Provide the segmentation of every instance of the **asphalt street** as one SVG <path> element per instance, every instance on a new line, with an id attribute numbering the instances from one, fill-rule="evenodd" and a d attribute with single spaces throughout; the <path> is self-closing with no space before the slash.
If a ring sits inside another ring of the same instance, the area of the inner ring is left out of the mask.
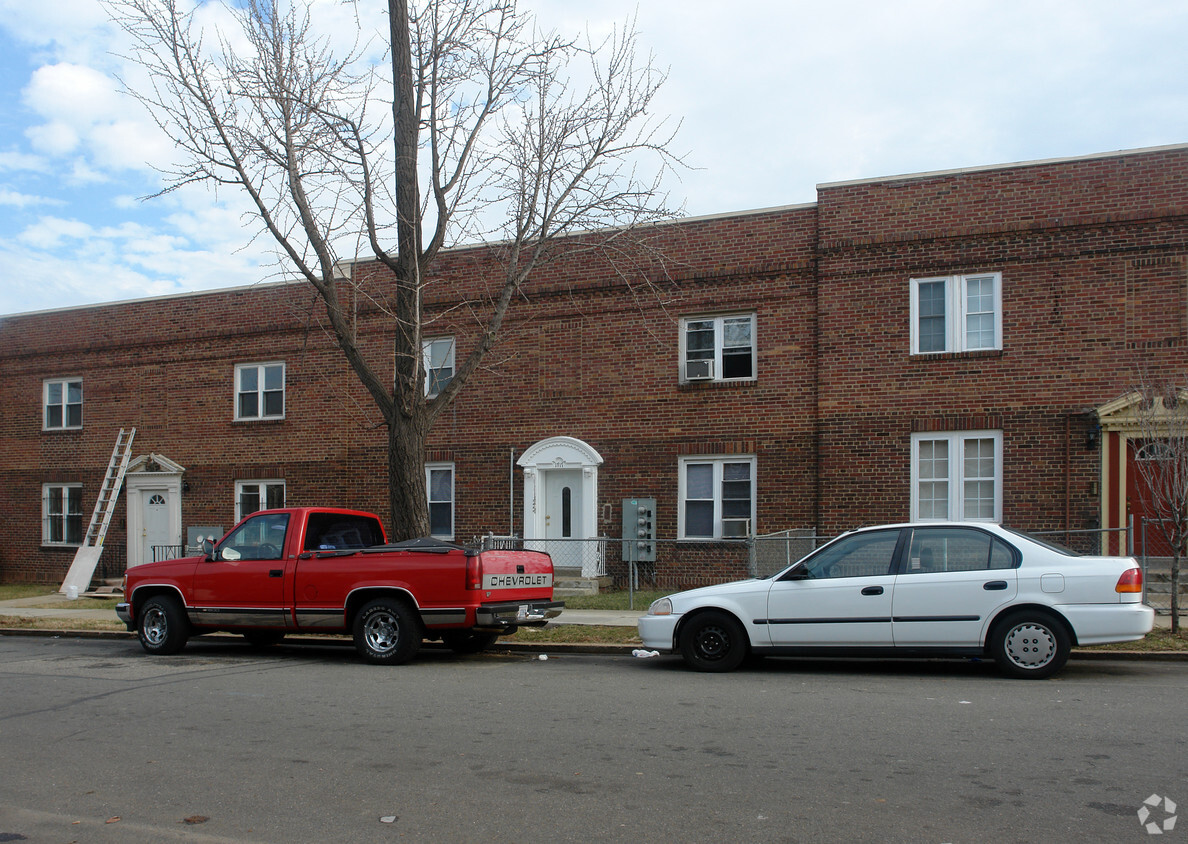
<path id="1" fill-rule="evenodd" d="M 0 781 L 0 840 L 59 841 L 724 841 L 1150 841 L 1137 813 L 1154 794 L 1188 807 L 1188 737 L 1181 724 L 1188 668 L 1184 662 L 1075 660 L 1055 680 L 1007 681 L 985 662 L 824 662 L 769 659 L 726 677 L 689 672 L 676 658 L 515 653 L 465 657 L 429 649 L 408 666 L 385 668 L 361 664 L 347 645 L 254 650 L 232 639 L 195 640 L 179 656 L 148 658 L 132 640 L 88 640 L 65 637 L 0 637 L 0 745 L 7 774 Z M 1161 802 L 1155 821 L 1168 821 Z"/>

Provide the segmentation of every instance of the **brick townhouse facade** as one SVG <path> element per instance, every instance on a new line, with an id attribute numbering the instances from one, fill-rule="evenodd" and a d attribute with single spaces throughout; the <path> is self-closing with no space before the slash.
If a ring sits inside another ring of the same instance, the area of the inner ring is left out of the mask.
<path id="1" fill-rule="evenodd" d="M 618 267 L 594 250 L 563 255 L 534 276 L 487 365 L 436 423 L 426 458 L 433 532 L 461 542 L 489 532 L 543 540 L 621 536 L 625 500 L 655 499 L 656 561 L 647 573 L 663 586 L 693 585 L 746 575 L 747 554 L 732 538 L 802 528 L 825 536 L 858 524 L 913 519 L 988 519 L 1024 529 L 1075 530 L 1123 527 L 1135 513 L 1130 396 L 1139 379 L 1184 373 L 1188 337 L 1188 145 L 1086 157 L 822 185 L 814 204 L 676 221 L 651 230 L 645 262 Z M 338 504 L 377 511 L 387 521 L 384 433 L 377 412 L 319 323 L 319 304 L 304 284 L 261 284 L 236 289 L 9 316 L 0 320 L 0 492 L 6 517 L 0 525 L 0 579 L 61 581 L 88 519 L 119 428 L 137 428 L 133 459 L 107 545 L 117 568 L 151 559 L 152 549 L 230 527 L 242 513 L 273 504 Z M 478 247 L 444 252 L 427 289 L 429 390 L 474 343 L 474 326 L 458 303 L 482 299 L 491 269 L 490 254 Z M 384 277 L 375 263 L 351 267 L 360 291 L 353 314 L 363 346 L 376 361 L 392 354 L 392 328 L 381 307 Z M 580 544 L 550 546 L 563 564 L 624 574 L 618 542 L 598 552 Z"/>

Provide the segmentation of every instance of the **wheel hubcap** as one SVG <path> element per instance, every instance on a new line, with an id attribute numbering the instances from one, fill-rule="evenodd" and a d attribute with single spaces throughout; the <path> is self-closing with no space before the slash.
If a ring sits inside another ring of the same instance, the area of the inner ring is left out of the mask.
<path id="1" fill-rule="evenodd" d="M 716 627 L 705 627 L 699 631 L 696 640 L 696 647 L 702 658 L 708 660 L 718 660 L 725 656 L 729 648 L 729 637 L 724 629 Z"/>
<path id="2" fill-rule="evenodd" d="M 377 613 L 367 620 L 365 631 L 365 636 L 368 646 L 373 650 L 380 653 L 385 653 L 395 648 L 399 637 L 399 624 L 395 616 L 389 613 Z"/>
<path id="3" fill-rule="evenodd" d="M 1005 640 L 1005 651 L 1008 657 L 1015 665 L 1025 668 L 1039 668 L 1048 664 L 1054 657 L 1056 650 L 1056 641 L 1051 631 L 1039 623 L 1029 622 L 1015 626 L 1009 631 Z"/>
<path id="4" fill-rule="evenodd" d="M 159 645 L 165 639 L 167 632 L 167 622 L 164 612 L 154 608 L 146 613 L 142 622 L 142 630 L 145 638 L 151 645 Z"/>

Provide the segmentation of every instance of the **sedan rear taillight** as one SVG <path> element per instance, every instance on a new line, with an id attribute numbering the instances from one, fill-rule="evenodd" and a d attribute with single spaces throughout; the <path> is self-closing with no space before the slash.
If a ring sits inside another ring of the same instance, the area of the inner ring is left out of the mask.
<path id="1" fill-rule="evenodd" d="M 1140 568 L 1135 567 L 1129 569 L 1122 573 L 1117 582 L 1115 589 L 1116 593 L 1141 593 L 1143 590 L 1143 576 Z"/>

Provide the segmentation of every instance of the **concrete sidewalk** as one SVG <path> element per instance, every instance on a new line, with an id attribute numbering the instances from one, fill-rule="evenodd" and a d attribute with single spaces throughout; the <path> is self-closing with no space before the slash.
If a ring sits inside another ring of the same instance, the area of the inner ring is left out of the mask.
<path id="1" fill-rule="evenodd" d="M 110 602 L 110 608 L 72 609 L 76 602 L 57 592 L 52 594 L 4 601 L 0 601 L 0 628 L 4 628 L 3 617 L 14 617 L 24 619 L 67 619 L 97 621 L 116 621 L 115 606 L 123 597 L 118 595 L 87 593 L 79 597 L 86 598 L 100 598 Z M 552 624 L 585 625 L 635 627 L 638 618 L 646 613 L 647 606 L 631 611 L 583 610 L 565 610 Z M 55 605 L 46 608 L 47 603 Z"/>

